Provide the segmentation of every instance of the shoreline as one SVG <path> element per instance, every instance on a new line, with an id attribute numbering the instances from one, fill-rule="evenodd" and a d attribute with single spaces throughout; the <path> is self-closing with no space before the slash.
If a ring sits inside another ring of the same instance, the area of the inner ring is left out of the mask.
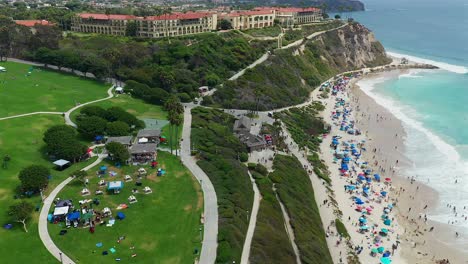
<path id="1" fill-rule="evenodd" d="M 364 156 L 368 160 L 378 159 L 386 170 L 392 170 L 392 166 L 396 166 L 396 160 L 400 161 L 392 174 L 394 190 L 397 203 L 397 221 L 404 229 L 400 240 L 402 247 L 400 254 L 409 263 L 436 263 L 436 260 L 448 259 L 453 263 L 465 263 L 466 259 L 462 251 L 456 249 L 457 247 L 453 240 L 455 232 L 454 228 L 449 225 L 424 219 L 426 214 L 440 201 L 438 192 L 424 183 L 412 180 L 404 175 L 405 169 L 412 165 L 412 161 L 405 156 L 405 148 L 406 132 L 402 122 L 398 119 L 388 110 L 379 104 L 358 86 L 360 81 L 378 78 L 396 78 L 403 74 L 408 74 L 409 69 L 397 69 L 368 74 L 357 79 L 349 87 L 352 105 L 357 112 L 356 119 L 361 129 L 366 132 L 370 149 L 378 148 L 375 158 L 367 151 Z M 379 114 L 379 119 L 370 116 Z M 429 231 L 433 226 L 433 231 Z"/>

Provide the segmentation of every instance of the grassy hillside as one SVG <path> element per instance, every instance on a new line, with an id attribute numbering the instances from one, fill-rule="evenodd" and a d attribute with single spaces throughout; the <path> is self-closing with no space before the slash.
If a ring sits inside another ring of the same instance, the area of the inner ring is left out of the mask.
<path id="1" fill-rule="evenodd" d="M 274 54 L 265 62 L 248 71 L 237 80 L 226 82 L 213 96 L 214 104 L 223 106 L 227 108 L 236 108 L 256 110 L 265 110 L 298 104 L 304 101 L 310 92 L 322 82 L 339 73 L 360 68 L 381 65 L 388 63 L 383 46 L 375 40 L 371 32 L 360 24 L 351 24 L 338 30 L 328 32 L 304 43 L 301 47 L 296 47 L 283 50 L 275 50 Z"/>
<path id="2" fill-rule="evenodd" d="M 208 176 L 213 184 L 217 195 L 219 215 L 219 224 L 217 258 L 216 263 L 239 263 L 248 226 L 248 217 L 252 207 L 253 201 L 253 192 L 251 183 L 247 172 L 247 168 L 238 160 L 238 154 L 246 152 L 246 149 L 232 133 L 232 128 L 235 118 L 219 110 L 200 108 L 196 108 L 192 110 L 192 140 L 194 149 L 196 149 L 199 160 L 197 163 Z"/>
<path id="3" fill-rule="evenodd" d="M 286 232 L 284 220 L 279 203 L 272 188 L 272 182 L 267 175 L 266 169 L 258 171 L 254 169 L 251 172 L 256 181 L 262 197 L 257 218 L 256 227 L 251 246 L 250 257 L 249 261 L 254 264 L 255 263 L 261 264 L 266 263 L 294 263 L 296 260 L 294 252 L 288 236 Z M 258 167 L 262 165 L 257 165 Z M 259 172 L 264 172 L 263 174 Z"/>
<path id="4" fill-rule="evenodd" d="M 269 176 L 274 183 L 280 198 L 285 206 L 290 217 L 290 222 L 293 228 L 295 236 L 295 241 L 299 249 L 302 262 L 311 264 L 320 263 L 322 264 L 333 263 L 331 257 L 325 238 L 325 232 L 321 220 L 318 207 L 314 197 L 314 192 L 309 177 L 299 161 L 294 157 L 290 156 L 276 155 L 274 162 L 274 171 Z"/>

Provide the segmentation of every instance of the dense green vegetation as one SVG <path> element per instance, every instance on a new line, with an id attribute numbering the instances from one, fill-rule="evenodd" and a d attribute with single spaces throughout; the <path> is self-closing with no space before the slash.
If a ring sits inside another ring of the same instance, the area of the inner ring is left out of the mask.
<path id="1" fill-rule="evenodd" d="M 262 197 L 258 213 L 254 236 L 252 241 L 249 262 L 262 264 L 265 263 L 294 263 L 296 259 L 293 249 L 288 236 L 286 232 L 284 220 L 279 203 L 272 188 L 272 182 L 269 178 L 267 169 L 259 164 L 252 166 L 249 165 L 249 170 L 251 167 L 251 172 L 256 181 Z"/>
<path id="2" fill-rule="evenodd" d="M 145 128 L 145 123 L 134 115 L 124 110 L 123 108 L 116 106 L 105 109 L 99 106 L 93 105 L 89 105 L 82 108 L 79 115 L 76 118 L 78 131 L 84 138 L 92 140 L 97 136 L 101 136 L 105 135 L 110 136 L 124 136 L 128 135 L 132 132 Z"/>
<path id="3" fill-rule="evenodd" d="M 323 31 L 335 28 L 340 26 L 344 24 L 341 20 L 334 20 L 334 21 L 326 23 L 320 24 L 302 25 L 301 24 L 300 29 L 290 29 L 286 30 L 284 36 L 283 41 L 283 45 L 286 45 L 303 38 L 308 36 L 316 32 Z"/>
<path id="4" fill-rule="evenodd" d="M 298 145 L 301 148 L 307 148 L 313 152 L 308 157 L 308 161 L 312 164 L 314 173 L 329 184 L 331 183 L 327 166 L 321 160 L 317 152 L 322 141 L 321 134 L 328 132 L 325 128 L 325 124 L 322 119 L 318 115 L 319 111 L 323 111 L 324 107 L 320 102 L 313 102 L 312 105 L 300 108 L 291 108 L 282 112 L 276 113 L 276 117 L 282 120 L 286 126 L 293 139 Z"/>
<path id="5" fill-rule="evenodd" d="M 275 115 L 285 123 L 292 137 L 300 148 L 308 147 L 311 151 L 317 151 L 322 140 L 320 136 L 327 131 L 325 129 L 325 124 L 322 119 L 318 116 L 318 112 L 323 106 L 318 102 L 314 102 L 314 104 L 299 108 L 291 108 L 281 112 L 275 113 Z"/>
<path id="6" fill-rule="evenodd" d="M 295 47 L 283 50 L 275 50 L 274 54 L 265 62 L 248 71 L 237 80 L 227 82 L 213 95 L 215 105 L 221 105 L 226 108 L 231 108 L 257 110 L 267 110 L 302 103 L 306 99 L 310 92 L 324 81 L 341 72 L 358 69 L 367 66 L 382 65 L 389 62 L 382 46 L 379 42 L 375 42 L 369 35 L 370 31 L 359 24 L 353 23 L 339 30 L 343 34 L 338 34 L 338 31 L 330 31 L 311 40 L 305 41 L 304 48 Z"/>
<path id="7" fill-rule="evenodd" d="M 231 115 L 225 113 L 219 110 L 200 108 L 196 108 L 192 110 L 192 143 L 199 159 L 198 164 L 209 177 L 214 186 L 217 195 L 219 215 L 219 224 L 217 258 L 216 263 L 239 263 L 248 225 L 248 217 L 252 207 L 253 201 L 253 192 L 251 183 L 247 172 L 247 168 L 238 160 L 238 155 L 246 152 L 246 147 L 233 135 L 232 130 L 234 119 Z"/>
<path id="8" fill-rule="evenodd" d="M 84 72 L 93 73 L 97 78 L 110 77 L 126 81 L 131 80 L 135 81 L 127 88 L 135 95 L 151 103 L 161 103 L 168 93 L 174 93 L 183 101 L 188 101 L 198 95 L 198 87 L 202 85 L 215 86 L 221 81 L 247 65 L 263 54 L 269 42 L 249 41 L 239 33 L 229 32 L 220 34 L 207 33 L 171 39 L 169 44 L 166 39 L 150 39 L 146 40 L 112 36 L 94 35 L 79 37 L 72 34 L 60 41 L 60 49 L 39 48 L 33 52 L 30 58 L 41 62 L 75 69 Z"/>
<path id="9" fill-rule="evenodd" d="M 274 172 L 270 173 L 269 177 L 274 182 L 279 196 L 282 202 L 285 206 L 290 217 L 290 223 L 294 230 L 295 240 L 300 252 L 301 261 L 304 263 L 324 263 L 333 263 L 331 257 L 325 238 L 325 234 L 317 205 L 314 196 L 314 192 L 308 175 L 297 158 L 290 156 L 276 155 L 274 162 Z"/>
<path id="10" fill-rule="evenodd" d="M 281 32 L 281 28 L 278 26 L 272 26 L 274 27 L 258 28 L 257 28 L 245 30 L 241 31 L 243 32 L 254 37 L 277 37 Z"/>
<path id="11" fill-rule="evenodd" d="M 339 234 L 345 238 L 350 238 L 350 236 L 346 228 L 343 223 L 342 223 L 340 219 L 337 218 L 335 221 L 335 225 L 337 230 Z"/>

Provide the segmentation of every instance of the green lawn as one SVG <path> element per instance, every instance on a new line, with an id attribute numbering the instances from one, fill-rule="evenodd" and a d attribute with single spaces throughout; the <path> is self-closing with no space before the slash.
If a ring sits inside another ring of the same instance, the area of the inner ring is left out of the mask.
<path id="1" fill-rule="evenodd" d="M 61 73 L 36 67 L 28 77 L 27 74 L 31 66 L 29 65 L 11 62 L 0 62 L 0 66 L 5 67 L 7 72 L 0 73 L 0 112 L 0 117 L 5 117 L 20 114 L 39 111 L 50 111 L 63 112 L 68 110 L 73 107 L 78 103 L 82 103 L 93 100 L 106 97 L 106 91 L 110 86 L 93 80 L 81 78 L 74 75 Z"/>
<path id="2" fill-rule="evenodd" d="M 52 115 L 39 115 L 0 121 L 0 158 L 7 154 L 12 157 L 7 169 L 0 168 L 0 224 L 12 223 L 7 214 L 8 207 L 16 202 L 13 198 L 14 194 L 14 189 L 20 184 L 17 176 L 20 170 L 28 165 L 37 164 L 41 164 L 53 168 L 52 164 L 43 157 L 40 150 L 44 145 L 42 138 L 43 132 L 50 126 L 63 123 L 63 117 Z M 37 230 L 38 213 L 34 213 L 32 220 L 28 222 L 29 233 L 24 232 L 21 224 L 13 222 L 14 228 L 11 230 L 0 229 L 0 254 L 3 263 L 25 263 L 33 261 L 36 263 L 54 263 L 54 259 L 45 248 L 39 238 Z M 56 185 L 67 177 L 70 171 L 86 166 L 89 162 L 77 164 L 70 168 L 62 172 L 51 170 L 52 176 L 47 192 L 53 189 Z M 40 198 L 36 196 L 26 200 L 37 206 L 40 202 Z M 27 252 L 27 254 L 10 254 L 18 251 Z"/>
<path id="3" fill-rule="evenodd" d="M 49 224 L 49 231 L 55 242 L 65 253 L 78 263 L 115 263 L 115 258 L 121 258 L 124 263 L 191 263 L 199 256 L 194 254 L 194 248 L 201 249 L 200 225 L 200 218 L 203 207 L 203 196 L 198 183 L 176 157 L 164 152 L 158 152 L 158 159 L 159 165 L 168 172 L 162 177 L 157 177 L 155 169 L 147 168 L 149 175 L 143 182 L 143 186 L 150 186 L 154 193 L 146 195 L 142 193 L 135 194 L 138 202 L 128 206 L 130 207 L 121 211 L 127 216 L 123 221 L 117 221 L 113 227 L 97 226 L 94 234 L 89 233 L 88 229 L 76 228 L 70 228 L 65 236 L 57 235 L 62 228 L 57 224 Z M 91 195 L 84 198 L 88 199 L 99 198 L 102 204 L 93 208 L 101 210 L 106 206 L 110 207 L 114 215 L 119 211 L 115 208 L 122 203 L 128 203 L 127 199 L 135 187 L 136 171 L 139 166 L 125 166 L 120 169 L 113 167 L 108 168 L 119 173 L 112 180 L 123 180 L 123 176 L 127 174 L 134 176 L 134 181 L 126 183 L 120 194 L 106 194 L 99 196 Z M 58 194 L 61 199 L 72 199 L 78 208 L 77 201 L 84 199 L 79 193 L 83 186 L 80 182 L 73 182 Z M 99 188 L 96 183 L 100 180 L 96 175 L 97 167 L 89 173 L 90 182 L 88 187 L 92 193 Z M 109 249 L 115 247 L 116 253 L 103 256 L 101 251 Z M 117 240 L 119 236 L 126 236 L 125 240 L 118 244 Z M 104 246 L 100 248 L 95 247 L 98 242 L 102 242 Z M 106 175 L 103 179 L 110 180 L 110 176 Z M 132 253 L 136 253 L 137 257 L 131 258 Z M 143 187 L 138 187 L 141 193 Z M 134 250 L 129 248 L 135 246 Z"/>
<path id="4" fill-rule="evenodd" d="M 91 105 L 100 106 L 106 108 L 117 106 L 124 108 L 128 112 L 140 118 L 164 119 L 165 121 L 167 118 L 167 113 L 162 106 L 145 103 L 143 100 L 134 98 L 128 95 L 122 94 L 124 95 L 117 95 L 113 98 L 108 100 L 97 102 Z M 72 120 L 75 120 L 76 116 L 79 115 L 79 109 L 71 113 Z"/>

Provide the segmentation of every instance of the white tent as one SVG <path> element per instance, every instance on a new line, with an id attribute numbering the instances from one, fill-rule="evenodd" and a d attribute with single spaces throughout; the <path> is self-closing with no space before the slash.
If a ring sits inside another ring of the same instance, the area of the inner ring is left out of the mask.
<path id="1" fill-rule="evenodd" d="M 148 143 L 148 138 L 143 137 L 139 139 L 138 142 L 139 143 Z"/>
<path id="2" fill-rule="evenodd" d="M 116 87 L 115 90 L 116 93 L 120 93 L 120 94 L 124 92 L 124 89 L 121 87 Z"/>
<path id="3" fill-rule="evenodd" d="M 61 207 L 55 207 L 53 215 L 56 216 L 64 215 L 68 213 L 69 209 L 69 206 L 65 206 Z"/>
<path id="4" fill-rule="evenodd" d="M 0 67 L 0 72 L 6 72 L 6 68 L 1 66 Z"/>

